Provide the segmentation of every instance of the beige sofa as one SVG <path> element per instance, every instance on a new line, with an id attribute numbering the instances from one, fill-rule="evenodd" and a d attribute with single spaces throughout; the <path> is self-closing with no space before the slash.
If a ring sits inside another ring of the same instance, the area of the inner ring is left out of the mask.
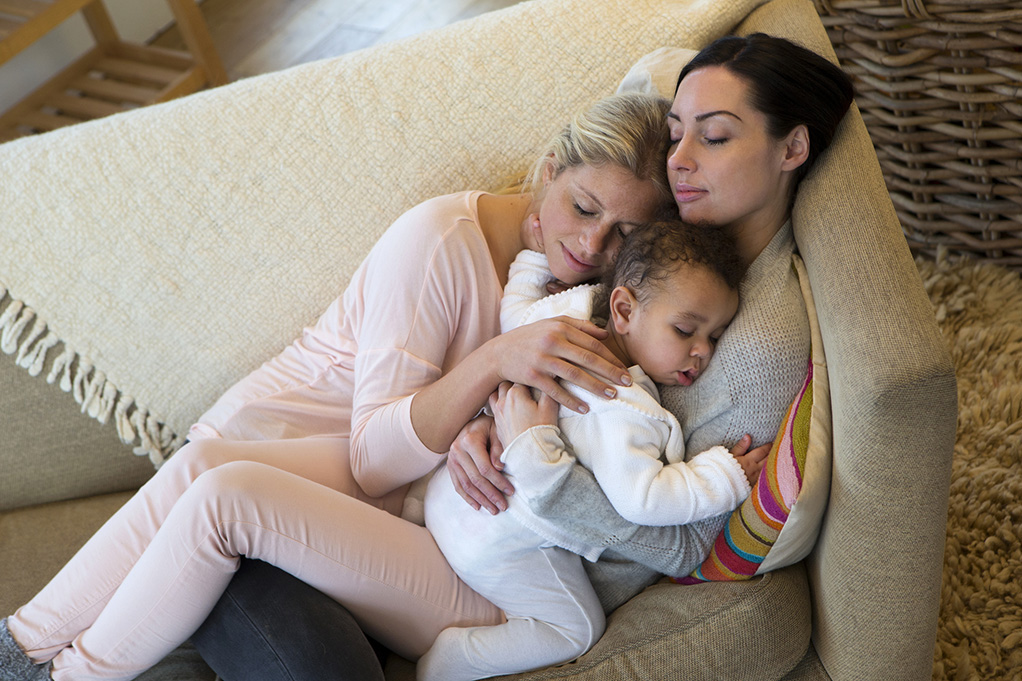
<path id="1" fill-rule="evenodd" d="M 8 613 L 33 594 L 181 440 L 190 422 L 225 388 L 284 346 L 332 300 L 375 238 L 401 210 L 429 196 L 470 187 L 490 187 L 526 165 L 535 145 L 581 105 L 612 92 L 636 59 L 663 45 L 697 48 L 720 34 L 760 30 L 790 37 L 834 57 L 810 0 L 652 0 L 593 4 L 584 0 L 536 0 L 391 45 L 240 82 L 181 100 L 0 146 L 0 348 L 0 600 L 0 612 Z M 746 582 L 687 586 L 658 583 L 613 614 L 605 638 L 578 662 L 522 679 L 930 679 L 933 660 L 956 404 L 954 373 L 889 199 L 864 126 L 855 109 L 799 195 L 793 221 L 816 301 L 830 376 L 833 422 L 833 458 L 830 497 L 818 542 L 806 561 Z M 144 679 L 212 679 L 212 673 L 186 645 Z M 407 678 L 411 665 L 393 659 L 387 678 Z"/>

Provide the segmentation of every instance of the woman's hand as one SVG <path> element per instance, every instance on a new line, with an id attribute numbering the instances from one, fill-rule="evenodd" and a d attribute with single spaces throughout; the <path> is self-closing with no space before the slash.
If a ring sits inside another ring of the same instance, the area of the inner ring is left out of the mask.
<path id="1" fill-rule="evenodd" d="M 590 392 L 611 398 L 616 395 L 615 385 L 630 385 L 631 379 L 626 368 L 601 341 L 607 337 L 607 331 L 590 322 L 562 316 L 525 325 L 512 330 L 489 341 L 502 380 L 526 385 L 538 389 L 569 409 L 582 413 L 588 410 L 586 404 L 574 396 L 558 383 L 558 379 L 574 384 Z"/>
<path id="2" fill-rule="evenodd" d="M 755 486 L 772 446 L 771 442 L 750 450 L 752 439 L 750 435 L 746 433 L 730 451 L 741 466 L 751 486 Z"/>
<path id="3" fill-rule="evenodd" d="M 504 382 L 498 387 L 498 391 L 491 396 L 489 404 L 494 416 L 498 437 L 502 443 L 511 443 L 516 437 L 530 428 L 541 425 L 557 425 L 558 404 L 545 393 L 540 393 L 538 400 L 533 398 L 530 387 Z"/>
<path id="4" fill-rule="evenodd" d="M 506 496 L 513 494 L 514 488 L 502 473 L 504 466 L 500 459 L 504 447 L 498 437 L 494 418 L 484 415 L 474 419 L 465 426 L 453 442 L 447 460 L 447 467 L 455 489 L 462 498 L 476 510 L 483 508 L 493 515 L 507 508 Z"/>

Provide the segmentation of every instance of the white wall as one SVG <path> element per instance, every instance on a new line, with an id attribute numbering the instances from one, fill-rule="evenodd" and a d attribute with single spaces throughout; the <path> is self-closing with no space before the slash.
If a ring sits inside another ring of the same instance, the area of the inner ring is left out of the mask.
<path id="1" fill-rule="evenodd" d="M 52 31 L 0 66 L 0 111 L 5 111 L 91 48 L 95 44 L 80 13 L 75 13 Z M 174 20 L 166 0 L 105 0 L 105 4 L 122 39 L 135 42 L 146 42 Z"/>

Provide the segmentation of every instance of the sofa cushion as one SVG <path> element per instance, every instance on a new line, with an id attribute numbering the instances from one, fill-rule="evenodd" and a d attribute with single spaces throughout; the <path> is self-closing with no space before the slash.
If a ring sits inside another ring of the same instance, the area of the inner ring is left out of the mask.
<path id="1" fill-rule="evenodd" d="M 0 613 L 9 614 L 37 593 L 49 580 L 85 542 L 130 496 L 126 492 L 16 509 L 0 514 L 0 573 L 3 577 L 3 587 L 0 591 Z"/>
<path id="2" fill-rule="evenodd" d="M 0 511 L 47 502 L 135 489 L 151 475 L 154 470 L 148 459 L 131 455 L 131 448 L 121 442 L 113 428 L 103 426 L 83 412 L 71 395 L 33 376 L 16 363 L 16 354 L 0 353 L 0 449 L 3 473 L 0 477 Z"/>
<path id="3" fill-rule="evenodd" d="M 648 588 L 610 615 L 606 633 L 589 652 L 570 664 L 502 678 L 512 681 L 543 681 L 553 679 L 571 679 L 575 681 L 620 681 L 624 679 L 669 679 L 673 681 L 758 681 L 782 678 L 803 661 L 810 646 L 811 621 L 809 596 L 804 568 L 801 563 L 746 581 L 708 583 L 682 588 L 665 580 Z M 387 681 L 411 681 L 414 677 L 414 666 L 398 657 L 387 662 L 386 673 Z"/>
<path id="4" fill-rule="evenodd" d="M 0 514 L 0 573 L 3 577 L 3 587 L 0 591 L 0 613 L 4 616 L 13 612 L 40 591 L 46 584 L 87 540 L 129 497 L 130 493 L 115 493 L 21 508 Z M 176 650 L 157 666 L 138 677 L 139 681 L 214 681 L 215 676 L 190 644 Z M 152 468 L 142 459 L 144 467 Z"/>

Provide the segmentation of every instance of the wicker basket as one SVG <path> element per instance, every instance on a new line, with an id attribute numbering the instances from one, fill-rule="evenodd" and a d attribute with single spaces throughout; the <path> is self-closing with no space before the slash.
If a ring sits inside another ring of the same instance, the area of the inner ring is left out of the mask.
<path id="1" fill-rule="evenodd" d="M 859 106 L 875 146 L 891 196 L 912 250 L 932 255 L 942 246 L 1022 271 L 1022 2 L 981 0 L 814 0 L 843 68 L 854 78 Z"/>

